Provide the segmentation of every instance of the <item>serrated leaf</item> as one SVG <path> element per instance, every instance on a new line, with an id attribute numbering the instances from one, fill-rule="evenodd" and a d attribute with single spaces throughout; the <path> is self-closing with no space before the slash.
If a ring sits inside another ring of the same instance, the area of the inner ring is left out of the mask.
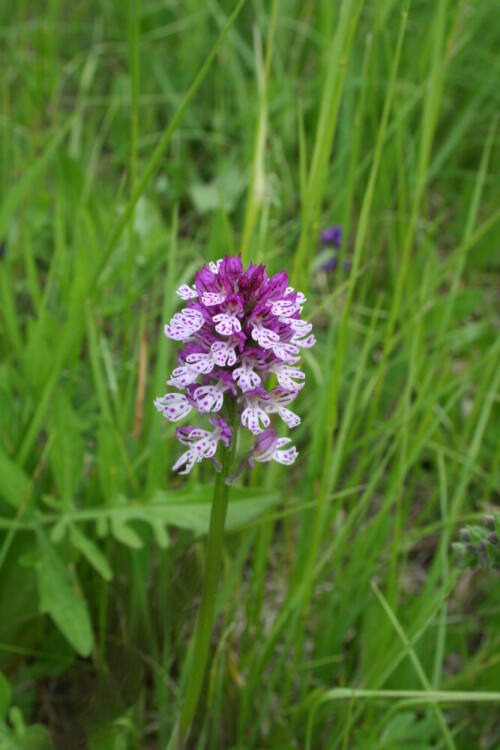
<path id="1" fill-rule="evenodd" d="M 78 420 L 68 400 L 61 390 L 55 398 L 50 423 L 50 436 L 51 440 L 49 460 L 55 484 L 60 495 L 65 500 L 71 500 L 78 488 L 81 478 L 83 469 L 84 445 Z"/>
<path id="2" fill-rule="evenodd" d="M 162 547 L 168 544 L 168 536 L 161 531 L 163 527 L 173 526 L 203 534 L 207 533 L 210 519 L 213 487 L 198 485 L 185 492 L 179 491 L 171 492 L 157 491 L 149 502 L 141 504 L 126 500 L 121 494 L 117 498 L 117 504 L 105 510 L 101 508 L 95 513 L 99 532 L 106 532 L 109 521 L 113 535 L 120 542 L 132 548 L 137 549 L 143 546 L 142 538 L 129 526 L 130 522 L 139 521 L 150 525 L 158 543 Z M 279 502 L 281 498 L 280 493 L 252 488 L 232 488 L 226 522 L 226 531 L 230 532 L 257 518 Z M 72 521 L 78 521 L 78 512 L 72 515 Z M 85 514 L 88 519 L 91 509 L 86 508 Z"/>
<path id="3" fill-rule="evenodd" d="M 72 526 L 70 535 L 73 546 L 79 550 L 92 567 L 107 581 L 111 581 L 113 577 L 113 572 L 106 558 L 97 545 L 80 531 L 76 526 Z"/>
<path id="4" fill-rule="evenodd" d="M 39 559 L 37 565 L 37 582 L 40 604 L 40 610 L 50 616 L 60 631 L 72 646 L 81 656 L 86 657 L 90 655 L 93 643 L 93 636 L 89 611 L 75 571 L 69 568 L 52 546 L 45 535 L 39 531 L 38 535 L 39 549 Z"/>
<path id="5" fill-rule="evenodd" d="M 156 492 L 150 504 L 142 506 L 144 513 L 143 520 L 148 521 L 148 515 L 162 520 L 166 524 L 201 533 L 207 533 L 209 524 L 213 489 L 209 487 L 200 486 L 196 494 L 200 494 L 205 498 L 204 502 L 173 503 L 168 499 L 173 496 L 163 491 Z M 226 531 L 232 531 L 255 519 L 280 501 L 281 495 L 276 492 L 251 488 L 232 488 L 228 508 L 226 522 Z"/>

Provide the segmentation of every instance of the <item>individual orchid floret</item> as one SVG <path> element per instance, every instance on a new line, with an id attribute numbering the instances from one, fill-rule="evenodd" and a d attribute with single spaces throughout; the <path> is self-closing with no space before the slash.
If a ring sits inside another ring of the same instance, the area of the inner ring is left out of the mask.
<path id="1" fill-rule="evenodd" d="M 243 466 L 259 461 L 275 460 L 286 465 L 293 463 L 297 454 L 295 447 L 282 448 L 289 443 L 289 438 L 278 438 L 272 421 L 279 417 L 290 429 L 300 424 L 300 417 L 288 408 L 304 386 L 305 375 L 299 368 L 301 349 L 313 346 L 315 342 L 311 324 L 301 319 L 305 295 L 289 286 L 285 270 L 269 277 L 263 264 L 252 264 L 245 270 L 240 255 L 226 257 L 203 267 L 196 275 L 193 285 L 183 284 L 177 291 L 178 296 L 187 302 L 187 307 L 174 315 L 164 331 L 168 338 L 181 342 L 176 365 L 167 383 L 178 390 L 156 399 L 155 406 L 169 422 L 178 422 L 194 412 L 206 420 L 208 414 L 212 430 L 195 426 L 177 428 L 178 441 L 189 448 L 174 465 L 174 469 L 185 475 L 200 461 L 207 459 L 220 466 L 215 457 L 218 446 L 235 449 L 238 432 L 247 430 L 257 438 Z"/>
<path id="2" fill-rule="evenodd" d="M 186 301 L 190 299 L 194 299 L 198 297 L 198 294 L 195 288 L 189 286 L 184 284 L 178 288 L 176 292 L 178 296 L 182 299 Z"/>
<path id="3" fill-rule="evenodd" d="M 293 464 L 298 454 L 297 449 L 293 446 L 285 450 L 281 450 L 281 448 L 291 442 L 291 438 L 278 438 L 277 432 L 275 428 L 270 428 L 259 434 L 250 453 L 249 460 L 249 464 L 252 465 L 253 461 L 266 462 L 273 460 L 285 465 L 289 465 Z"/>
<path id="4" fill-rule="evenodd" d="M 248 428 L 252 434 L 256 435 L 262 431 L 270 425 L 270 419 L 265 410 L 268 397 L 263 388 L 257 388 L 252 391 L 245 394 L 242 400 L 245 407 L 241 415 L 241 421 L 242 425 Z"/>
<path id="5" fill-rule="evenodd" d="M 219 421 L 212 432 L 195 427 L 191 427 L 177 428 L 176 432 L 178 440 L 184 445 L 190 445 L 189 450 L 180 457 L 173 467 L 174 472 L 186 463 L 185 469 L 179 474 L 188 474 L 196 462 L 199 462 L 205 458 L 212 458 L 217 450 L 218 444 L 221 440 L 226 446 L 230 443 L 232 435 L 230 429 L 223 419 Z"/>
<path id="6" fill-rule="evenodd" d="M 291 429 L 299 425 L 301 421 L 300 417 L 285 407 L 289 404 L 296 398 L 298 391 L 290 392 L 278 387 L 273 389 L 268 395 L 268 401 L 265 407 L 267 414 L 276 413 L 287 425 Z"/>
<path id="7" fill-rule="evenodd" d="M 163 414 L 165 418 L 172 422 L 179 421 L 190 413 L 193 407 L 191 401 L 186 395 L 179 393 L 169 393 L 164 396 L 157 398 L 154 403 L 157 410 Z"/>
<path id="8" fill-rule="evenodd" d="M 204 317 L 198 309 L 188 308 L 176 314 L 169 325 L 165 325 L 165 335 L 174 340 L 184 341 L 201 328 L 204 324 Z"/>

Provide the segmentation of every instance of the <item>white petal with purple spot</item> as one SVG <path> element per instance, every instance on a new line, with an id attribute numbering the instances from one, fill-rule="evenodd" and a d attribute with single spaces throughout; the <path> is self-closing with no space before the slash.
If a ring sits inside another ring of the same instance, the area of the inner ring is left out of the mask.
<path id="1" fill-rule="evenodd" d="M 194 299 L 198 297 L 198 294 L 195 288 L 184 284 L 177 289 L 176 294 L 184 300 Z"/>
<path id="2" fill-rule="evenodd" d="M 295 319 L 289 320 L 284 317 L 281 321 L 289 324 L 292 331 L 296 334 L 300 336 L 304 336 L 311 332 L 313 325 L 304 320 L 299 319 Z"/>
<path id="3" fill-rule="evenodd" d="M 261 407 L 254 403 L 250 403 L 244 410 L 241 417 L 242 424 L 250 430 L 255 435 L 261 432 L 270 425 L 270 420 L 268 416 Z M 263 426 L 260 425 L 261 421 Z"/>
<path id="4" fill-rule="evenodd" d="M 264 349 L 268 349 L 272 348 L 275 343 L 279 341 L 279 336 L 273 331 L 269 329 L 258 323 L 259 324 L 254 324 L 252 331 L 252 338 L 258 342 Z"/>
<path id="5" fill-rule="evenodd" d="M 187 431 L 183 433 L 183 429 L 178 430 L 177 439 L 184 445 L 192 445 L 196 441 L 208 437 L 212 434 L 210 432 L 201 428 L 194 427 L 196 428 L 183 428 Z"/>
<path id="6" fill-rule="evenodd" d="M 185 340 L 204 325 L 204 320 L 203 315 L 197 310 L 189 308 L 175 314 L 169 325 L 165 325 L 165 335 L 174 340 Z"/>
<path id="7" fill-rule="evenodd" d="M 234 365 L 236 361 L 235 345 L 225 341 L 216 341 L 211 345 L 211 349 L 215 364 L 221 367 Z"/>
<path id="8" fill-rule="evenodd" d="M 241 331 L 241 324 L 238 318 L 233 313 L 221 313 L 213 316 L 213 321 L 217 323 L 216 327 L 216 331 L 222 335 L 228 336 L 235 332 L 237 333 Z"/>
<path id="9" fill-rule="evenodd" d="M 233 378 L 244 393 L 245 392 L 257 387 L 261 384 L 261 378 L 253 369 L 250 365 L 244 363 L 242 366 L 233 370 Z"/>
<path id="10" fill-rule="evenodd" d="M 220 304 L 224 302 L 227 296 L 227 293 L 216 293 L 208 292 L 203 294 L 202 299 L 203 304 L 208 307 Z"/>
<path id="11" fill-rule="evenodd" d="M 296 459 L 298 455 L 297 449 L 293 446 L 286 450 L 280 450 L 276 449 L 273 455 L 273 459 L 284 465 L 289 465 L 293 464 Z M 287 443 L 290 439 L 284 438 L 278 441 L 278 445 Z"/>
<path id="12" fill-rule="evenodd" d="M 223 404 L 223 394 L 225 387 L 221 388 L 220 386 L 206 385 L 208 386 L 201 386 L 194 391 L 193 396 L 196 401 L 198 410 L 203 413 L 212 411 L 216 412 L 220 410 Z"/>
<path id="13" fill-rule="evenodd" d="M 301 358 L 293 355 L 299 354 L 299 348 L 295 345 L 291 343 L 282 343 L 280 342 L 273 345 L 272 349 L 275 356 L 289 364 L 293 364 L 297 363 Z"/>
<path id="14" fill-rule="evenodd" d="M 291 342 L 297 346 L 303 348 L 310 348 L 316 344 L 316 340 L 313 334 L 308 335 L 304 338 L 299 338 L 300 334 L 297 334 L 292 337 Z"/>
<path id="15" fill-rule="evenodd" d="M 190 367 L 200 374 L 207 374 L 213 370 L 214 366 L 214 362 L 213 357 L 211 353 L 194 353 L 190 354 L 185 358 Z"/>
<path id="16" fill-rule="evenodd" d="M 297 304 L 302 305 L 307 301 L 305 295 L 301 292 L 297 292 L 296 300 Z M 292 295 L 295 291 L 295 289 L 291 287 L 287 287 L 285 291 L 285 296 Z"/>
<path id="17" fill-rule="evenodd" d="M 279 384 L 286 390 L 292 391 L 301 389 L 304 384 L 299 384 L 294 381 L 293 378 L 300 380 L 305 380 L 305 374 L 298 370 L 280 362 L 281 363 L 274 363 L 269 369 L 276 374 Z"/>
<path id="18" fill-rule="evenodd" d="M 192 406 L 184 394 L 170 393 L 162 397 L 156 399 L 154 403 L 158 411 L 162 413 L 169 421 L 174 422 L 178 421 L 189 414 L 192 409 Z"/>
<path id="19" fill-rule="evenodd" d="M 281 316 L 287 318 L 291 316 L 295 313 L 300 310 L 300 306 L 294 302 L 290 300 L 278 300 L 272 304 L 271 311 L 274 315 Z"/>
<path id="20" fill-rule="evenodd" d="M 213 274 L 218 274 L 218 272 L 219 268 L 223 261 L 223 259 L 220 259 L 215 263 L 212 261 L 209 262 L 208 266 L 210 270 Z"/>
<path id="21" fill-rule="evenodd" d="M 193 383 L 197 380 L 199 373 L 189 365 L 183 365 L 173 370 L 171 378 L 167 382 L 168 385 L 172 385 L 178 388 L 184 388 Z"/>

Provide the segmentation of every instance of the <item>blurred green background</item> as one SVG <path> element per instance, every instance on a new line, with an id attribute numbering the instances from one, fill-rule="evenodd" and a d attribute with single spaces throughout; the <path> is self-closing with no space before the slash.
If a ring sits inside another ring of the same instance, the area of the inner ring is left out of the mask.
<path id="1" fill-rule="evenodd" d="M 265 261 L 270 273 L 286 268 L 292 283 L 308 296 L 304 316 L 313 323 L 318 345 L 304 356 L 308 382 L 296 404 L 303 421 L 293 436 L 301 456 L 292 469 L 267 465 L 241 477 L 233 490 L 212 660 L 189 748 L 338 748 L 358 750 L 500 749 L 498 573 L 492 569 L 460 570 L 450 548 L 460 527 L 496 510 L 500 487 L 499 197 L 500 3 L 469 0 L 403 3 L 390 0 L 248 0 L 240 4 L 215 0 L 89 0 L 71 5 L 57 0 L 2 0 L 0 21 L 0 750 L 166 748 L 186 683 L 188 651 L 199 602 L 213 470 L 203 465 L 186 480 L 169 471 L 179 452 L 174 430 L 153 409 L 175 361 L 175 348 L 163 335 L 163 325 L 181 305 L 174 291 L 205 263 L 241 249 L 245 261 Z M 320 234 L 334 224 L 344 231 L 340 250 L 320 244 Z M 335 257 L 336 270 L 323 269 Z"/>

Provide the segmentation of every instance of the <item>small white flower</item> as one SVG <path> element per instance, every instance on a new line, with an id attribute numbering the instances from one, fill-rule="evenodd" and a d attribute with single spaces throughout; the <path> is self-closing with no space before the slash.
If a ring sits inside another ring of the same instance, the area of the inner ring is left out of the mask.
<path id="1" fill-rule="evenodd" d="M 305 374 L 299 370 L 291 367 L 282 362 L 271 364 L 270 371 L 276 373 L 278 381 L 282 388 L 288 391 L 295 391 L 300 390 L 303 386 L 303 384 L 299 384 L 294 381 L 293 378 L 300 380 L 305 380 Z"/>
<path id="2" fill-rule="evenodd" d="M 174 393 L 170 393 L 158 398 L 153 402 L 158 411 L 162 413 L 165 418 L 172 422 L 178 421 L 191 412 L 192 406 L 184 394 Z"/>
<path id="3" fill-rule="evenodd" d="M 298 454 L 296 448 L 292 447 L 284 451 L 279 449 L 290 442 L 290 438 L 278 438 L 276 430 L 272 428 L 264 431 L 259 434 L 250 453 L 249 463 L 253 467 L 253 461 L 264 462 L 275 460 L 282 464 L 289 465 L 294 462 Z"/>
<path id="4" fill-rule="evenodd" d="M 292 315 L 300 310 L 300 306 L 294 302 L 290 300 L 278 300 L 272 304 L 271 309 L 272 314 L 277 316 L 281 316 L 286 319 L 292 316 Z"/>
<path id="5" fill-rule="evenodd" d="M 300 417 L 290 410 L 285 407 L 296 398 L 298 391 L 290 392 L 285 392 L 278 388 L 275 388 L 269 394 L 269 400 L 264 407 L 267 413 L 277 413 L 281 418 L 287 424 L 289 428 L 293 428 L 299 425 L 301 421 Z"/>
<path id="6" fill-rule="evenodd" d="M 291 343 L 283 343 L 279 342 L 274 344 L 272 348 L 275 355 L 280 359 L 284 361 L 288 364 L 295 364 L 300 360 L 300 356 L 293 356 L 299 354 L 299 348 L 295 345 Z"/>
<path id="7" fill-rule="evenodd" d="M 203 294 L 202 299 L 203 304 L 208 307 L 220 304 L 224 302 L 227 296 L 227 292 L 223 292 L 217 293 L 209 292 Z"/>
<path id="8" fill-rule="evenodd" d="M 234 365 L 236 361 L 236 343 L 232 343 L 231 341 L 216 341 L 211 345 L 211 349 L 215 364 L 221 367 Z"/>
<path id="9" fill-rule="evenodd" d="M 210 261 L 208 265 L 209 269 L 212 273 L 216 275 L 218 274 L 218 270 L 220 266 L 223 261 L 223 259 L 218 259 L 215 264 L 213 261 Z"/>
<path id="10" fill-rule="evenodd" d="M 292 331 L 299 336 L 303 336 L 311 332 L 313 325 L 304 320 L 298 319 L 287 320 L 286 318 L 280 318 L 281 322 L 284 322 L 289 324 Z"/>
<path id="11" fill-rule="evenodd" d="M 253 358 L 243 357 L 241 366 L 233 371 L 233 378 L 244 393 L 245 392 L 253 389 L 261 384 L 261 378 L 254 370 L 255 361 Z"/>
<path id="12" fill-rule="evenodd" d="M 225 312 L 213 316 L 213 321 L 217 323 L 215 330 L 222 335 L 227 336 L 231 335 L 233 333 L 237 333 L 241 331 L 241 324 L 235 313 L 231 312 Z"/>
<path id="13" fill-rule="evenodd" d="M 192 367 L 187 364 L 178 367 L 172 372 L 172 376 L 167 382 L 167 384 L 179 388 L 184 388 L 196 381 L 199 373 Z"/>
<path id="14" fill-rule="evenodd" d="M 179 341 L 183 341 L 189 338 L 192 334 L 200 329 L 205 323 L 202 313 L 195 309 L 187 308 L 175 314 L 169 325 L 165 325 L 165 335 L 169 338 Z"/>
<path id="15" fill-rule="evenodd" d="M 207 374 L 213 370 L 214 366 L 214 360 L 211 352 L 206 353 L 200 352 L 190 354 L 185 358 L 191 368 L 200 374 Z"/>
<path id="16" fill-rule="evenodd" d="M 222 408 L 223 402 L 223 394 L 228 388 L 222 380 L 214 385 L 199 386 L 194 392 L 193 396 L 196 401 L 198 410 L 203 413 L 212 411 L 217 412 Z"/>
<path id="17" fill-rule="evenodd" d="M 262 400 L 256 393 L 245 397 L 246 408 L 243 411 L 241 417 L 242 424 L 250 430 L 252 434 L 257 435 L 270 425 L 270 419 L 262 407 Z"/>
<path id="18" fill-rule="evenodd" d="M 196 462 L 200 462 L 205 458 L 210 458 L 215 454 L 220 437 L 217 436 L 216 431 L 210 432 L 199 429 L 193 430 L 188 438 L 177 435 L 180 442 L 186 445 L 191 445 L 190 449 L 179 458 L 172 468 L 174 472 L 186 463 L 186 468 L 178 474 L 186 474 L 190 472 Z"/>
<path id="19" fill-rule="evenodd" d="M 305 295 L 301 292 L 296 292 L 296 302 L 298 305 L 302 305 L 307 301 Z M 291 287 L 287 287 L 285 291 L 285 297 L 295 293 L 295 289 Z"/>
<path id="20" fill-rule="evenodd" d="M 195 288 L 184 284 L 177 289 L 176 294 L 184 300 L 194 299 L 198 297 L 198 294 Z"/>
<path id="21" fill-rule="evenodd" d="M 310 334 L 304 338 L 299 338 L 300 334 L 296 334 L 292 337 L 291 342 L 298 347 L 305 348 L 310 348 L 316 344 L 316 340 L 313 334 Z"/>
<path id="22" fill-rule="evenodd" d="M 280 448 L 292 441 L 290 438 L 280 438 L 277 442 L 277 448 L 274 452 L 273 459 L 284 465 L 289 465 L 293 464 L 296 459 L 298 455 L 297 449 L 293 446 L 286 450 L 280 450 Z"/>
<path id="23" fill-rule="evenodd" d="M 254 323 L 252 331 L 252 338 L 261 346 L 265 349 L 271 349 L 276 342 L 279 342 L 279 336 L 273 331 L 265 327 L 260 323 Z"/>

